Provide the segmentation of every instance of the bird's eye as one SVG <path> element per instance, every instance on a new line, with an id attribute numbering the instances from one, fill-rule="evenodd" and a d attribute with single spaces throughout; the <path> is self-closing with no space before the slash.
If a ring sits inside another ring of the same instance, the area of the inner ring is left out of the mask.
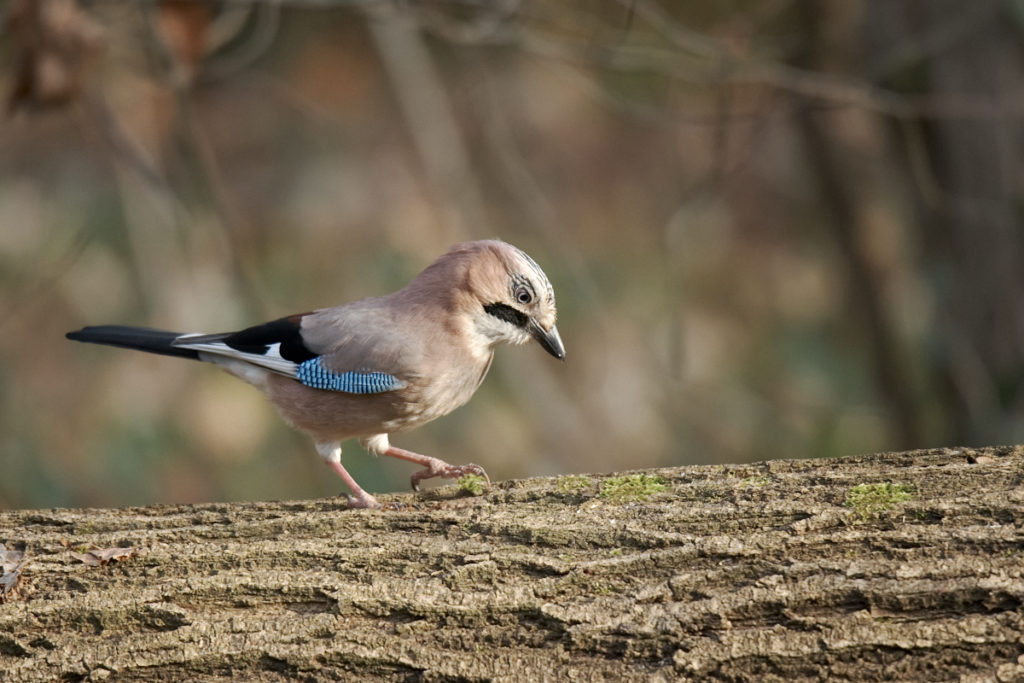
<path id="1" fill-rule="evenodd" d="M 515 292 L 515 297 L 517 301 L 521 304 L 529 304 L 532 300 L 532 295 L 529 290 L 525 287 L 518 287 Z"/>

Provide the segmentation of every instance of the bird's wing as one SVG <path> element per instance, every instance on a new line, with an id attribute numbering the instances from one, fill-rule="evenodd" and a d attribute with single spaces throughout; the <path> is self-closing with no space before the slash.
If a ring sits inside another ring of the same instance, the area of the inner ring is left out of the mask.
<path id="1" fill-rule="evenodd" d="M 182 334 L 171 343 L 173 347 L 238 359 L 293 378 L 300 364 L 317 356 L 316 352 L 307 347 L 301 336 L 301 321 L 308 314 L 299 314 L 248 328 L 237 332 L 213 334 Z"/>
<path id="2" fill-rule="evenodd" d="M 303 337 L 308 345 L 319 350 L 319 357 L 307 365 L 307 378 L 298 378 L 311 386 L 320 386 L 313 381 L 327 382 L 328 388 L 352 382 L 356 387 L 367 387 L 352 393 L 375 393 L 374 388 L 381 387 L 380 392 L 403 388 L 419 377 L 426 346 L 432 338 L 433 324 L 423 324 L 402 307 L 395 305 L 390 297 L 379 297 L 319 311 L 303 320 Z"/>
<path id="3" fill-rule="evenodd" d="M 235 332 L 208 335 L 194 334 L 180 335 L 171 346 L 237 359 L 294 379 L 313 388 L 357 394 L 379 393 L 404 388 L 411 377 L 409 344 L 396 343 L 401 336 L 393 334 L 394 322 L 385 310 L 359 303 L 292 316 Z"/>

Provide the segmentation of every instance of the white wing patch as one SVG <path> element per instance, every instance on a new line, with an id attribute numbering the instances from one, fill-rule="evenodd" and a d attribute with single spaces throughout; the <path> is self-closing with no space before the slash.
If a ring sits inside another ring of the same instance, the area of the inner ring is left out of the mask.
<path id="1" fill-rule="evenodd" d="M 194 343 L 189 343 L 190 338 L 208 338 L 207 335 L 197 334 L 186 334 L 180 336 L 173 342 L 172 346 L 199 351 L 218 356 L 235 359 L 259 366 L 283 375 L 294 378 L 298 369 L 298 364 L 283 358 L 280 354 L 280 343 L 275 343 L 269 346 L 265 352 L 261 354 L 248 353 L 232 348 L 223 342 L 213 341 L 198 341 Z"/>

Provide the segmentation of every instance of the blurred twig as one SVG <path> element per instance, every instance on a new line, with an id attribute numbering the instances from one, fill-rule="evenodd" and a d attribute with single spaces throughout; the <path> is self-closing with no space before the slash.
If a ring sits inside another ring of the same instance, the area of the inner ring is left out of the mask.
<path id="1" fill-rule="evenodd" d="M 466 147 L 441 76 L 419 30 L 419 25 L 404 11 L 380 11 L 373 14 L 369 23 L 370 31 L 407 124 L 406 128 L 411 137 L 430 180 L 442 199 L 439 204 L 446 212 L 442 218 L 446 241 L 460 240 L 469 235 L 483 231 L 487 221 L 480 192 Z"/>
<path id="2" fill-rule="evenodd" d="M 166 41 L 166 34 L 162 32 L 156 7 L 147 8 L 146 22 L 152 46 L 161 53 L 168 77 L 166 81 L 172 92 L 180 140 L 185 143 L 181 149 L 190 156 L 197 185 L 206 191 L 220 219 L 218 223 L 230 245 L 227 255 L 235 285 L 235 295 L 245 305 L 248 314 L 256 318 L 263 316 L 263 308 L 245 264 L 243 244 L 248 243 L 249 225 L 234 201 L 214 150 L 192 107 L 191 95 L 195 70 L 190 63 L 184 71 L 179 69 L 180 60 L 172 45 Z M 276 22 L 271 25 L 276 31 Z"/>
<path id="3" fill-rule="evenodd" d="M 534 11 L 532 7 L 520 9 L 519 20 L 494 21 L 493 14 L 483 13 L 481 18 L 456 19 L 433 12 L 426 18 L 410 6 L 409 14 L 420 17 L 426 27 L 447 40 L 468 44 L 515 47 L 543 58 L 579 65 L 620 71 L 655 72 L 678 81 L 704 87 L 712 87 L 729 84 L 767 87 L 836 105 L 858 107 L 898 119 L 935 118 L 962 118 L 995 119 L 1024 115 L 1024 98 L 1018 93 L 1002 93 L 999 97 L 960 96 L 953 94 L 914 96 L 880 87 L 867 80 L 830 74 L 786 63 L 768 55 L 748 54 L 726 47 L 722 42 L 677 22 L 657 2 L 621 0 L 668 41 L 668 45 L 630 43 L 598 44 L 570 40 L 561 27 L 542 24 L 528 25 L 522 20 Z M 987 14 L 969 11 L 966 22 L 957 26 L 956 37 L 981 24 Z M 938 38 L 928 38 L 919 49 L 940 50 L 952 38 L 940 31 Z M 891 66 L 899 65 L 910 53 L 900 52 L 891 57 Z"/>
<path id="4" fill-rule="evenodd" d="M 263 53 L 276 33 L 279 8 L 351 8 L 363 11 L 373 18 L 390 17 L 390 22 L 403 21 L 407 31 L 412 23 L 454 44 L 513 47 L 546 59 L 622 71 L 649 71 L 697 86 L 712 87 L 727 83 L 766 87 L 841 106 L 856 106 L 898 119 L 933 118 L 999 119 L 1024 115 L 1024 98 L 1018 93 L 1001 93 L 997 96 L 960 96 L 955 93 L 915 96 L 878 86 L 866 79 L 830 74 L 795 66 L 773 56 L 740 50 L 674 19 L 666 9 L 666 3 L 653 0 L 618 0 L 628 11 L 619 19 L 627 29 L 641 20 L 668 43 L 662 45 L 623 39 L 638 34 L 636 30 L 619 30 L 611 41 L 574 40 L 575 27 L 544 3 L 512 0 L 496 3 L 477 0 L 456 0 L 446 3 L 458 12 L 444 12 L 444 3 L 411 3 L 394 0 L 234 0 L 235 5 L 274 8 L 257 21 L 250 40 L 236 57 L 225 57 L 225 69 L 236 69 Z M 988 23 L 997 3 L 961 3 L 947 21 L 909 42 L 899 44 L 876 61 L 875 75 L 884 75 L 914 60 L 933 56 Z M 213 74 L 222 68 L 214 63 Z"/>
<path id="5" fill-rule="evenodd" d="M 155 164 L 142 147 L 137 144 L 125 133 L 116 116 L 110 109 L 102 98 L 97 95 L 91 95 L 83 99 L 86 109 L 90 115 L 87 120 L 91 124 L 95 126 L 99 139 L 116 161 L 123 164 L 132 171 L 152 189 L 165 195 L 167 199 L 177 201 L 163 173 Z M 179 204 L 178 209 L 185 208 Z"/>

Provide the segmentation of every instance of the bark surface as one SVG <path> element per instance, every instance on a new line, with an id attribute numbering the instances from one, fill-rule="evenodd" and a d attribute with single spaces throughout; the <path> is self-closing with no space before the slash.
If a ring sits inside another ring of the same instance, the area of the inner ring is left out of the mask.
<path id="1" fill-rule="evenodd" d="M 627 482 L 606 475 L 503 481 L 482 497 L 461 497 L 454 487 L 380 499 L 405 504 L 400 510 L 347 510 L 343 500 L 0 512 L 0 542 L 26 554 L 16 584 L 0 606 L 0 668 L 4 680 L 334 680 L 873 680 L 1024 680 L 1024 447 L 919 451 L 833 460 L 777 461 L 749 465 L 672 468 L 645 472 L 663 479 L 664 490 L 630 502 Z M 851 493 L 888 482 L 911 498 L 851 507 Z M 104 549 L 138 548 L 137 552 L 96 565 Z"/>

